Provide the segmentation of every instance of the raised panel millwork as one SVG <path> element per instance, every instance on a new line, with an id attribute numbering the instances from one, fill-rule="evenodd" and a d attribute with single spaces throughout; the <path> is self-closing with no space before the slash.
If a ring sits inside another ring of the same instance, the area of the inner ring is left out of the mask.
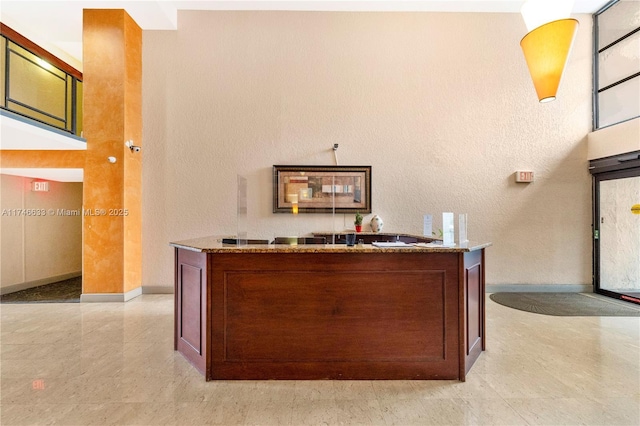
<path id="1" fill-rule="evenodd" d="M 483 268 L 484 262 L 483 251 L 468 252 L 464 254 L 464 278 L 463 282 L 464 294 L 464 353 L 465 357 L 464 362 L 465 373 L 468 373 L 472 365 L 484 349 L 485 343 L 485 297 L 484 272 Z"/>
<path id="2" fill-rule="evenodd" d="M 480 292 L 481 288 L 480 281 L 480 264 L 475 265 L 466 269 L 466 284 L 467 302 L 466 306 L 467 328 L 467 356 L 473 350 L 476 344 L 480 344 L 482 333 L 482 321 L 480 309 Z"/>
<path id="3" fill-rule="evenodd" d="M 206 374 L 208 345 L 207 338 L 207 321 L 208 309 L 207 290 L 208 286 L 207 279 L 207 254 L 180 249 L 176 249 L 176 270 L 175 301 L 176 305 L 175 320 L 175 349 L 182 353 L 188 361 L 196 367 L 201 373 Z"/>
<path id="4" fill-rule="evenodd" d="M 342 273 L 338 278 L 333 272 L 260 271 L 228 272 L 225 277 L 225 360 L 235 362 L 258 361 L 307 362 L 316 360 L 360 362 L 393 362 L 442 361 L 445 356 L 445 275 L 443 271 L 403 271 L 374 273 L 362 270 Z"/>
<path id="5" fill-rule="evenodd" d="M 186 264 L 180 264 L 180 274 L 181 278 L 180 295 L 180 310 L 181 316 L 180 320 L 179 335 L 182 340 L 188 344 L 200 355 L 202 351 L 202 340 L 203 336 L 202 329 L 202 300 L 204 296 L 204 284 L 202 280 L 202 269 Z"/>
<path id="6" fill-rule="evenodd" d="M 392 253 L 320 253 L 214 254 L 212 259 L 211 280 L 212 285 L 211 374 L 208 379 L 454 379 L 459 378 L 458 253 L 436 253 L 430 254 Z"/>

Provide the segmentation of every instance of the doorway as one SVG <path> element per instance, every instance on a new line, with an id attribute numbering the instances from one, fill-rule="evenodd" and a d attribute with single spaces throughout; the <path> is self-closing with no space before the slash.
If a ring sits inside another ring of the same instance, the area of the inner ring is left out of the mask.
<path id="1" fill-rule="evenodd" d="M 640 304 L 640 163 L 640 152 L 593 161 L 591 170 L 594 178 L 594 283 L 596 293 Z"/>
<path id="2" fill-rule="evenodd" d="M 65 173 L 68 169 L 47 169 L 43 168 L 17 169 L 0 169 L 0 230 L 0 303 L 37 302 L 79 302 L 82 282 L 82 244 L 83 196 L 82 169 L 76 178 Z"/>

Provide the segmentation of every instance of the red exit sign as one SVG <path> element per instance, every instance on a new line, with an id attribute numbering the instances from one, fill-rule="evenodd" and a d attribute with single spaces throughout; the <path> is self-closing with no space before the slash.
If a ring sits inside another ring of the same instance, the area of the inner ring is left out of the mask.
<path id="1" fill-rule="evenodd" d="M 32 184 L 32 191 L 35 192 L 48 192 L 49 190 L 49 182 L 47 181 L 33 181 Z"/>
<path id="2" fill-rule="evenodd" d="M 516 177 L 516 182 L 520 182 L 527 183 L 533 182 L 534 178 L 534 172 L 532 171 L 516 171 L 515 175 Z"/>

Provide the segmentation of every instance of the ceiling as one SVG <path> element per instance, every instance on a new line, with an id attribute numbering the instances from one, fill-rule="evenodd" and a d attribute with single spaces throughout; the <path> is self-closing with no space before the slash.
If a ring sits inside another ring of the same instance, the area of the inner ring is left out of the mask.
<path id="1" fill-rule="evenodd" d="M 56 1 L 2 0 L 2 6 L 0 10 L 0 20 L 7 25 L 82 71 L 82 9 L 87 8 L 97 9 L 106 8 L 125 9 L 143 30 L 169 30 L 177 28 L 177 10 L 290 10 L 313 11 L 398 11 L 518 13 L 525 0 L 442 0 L 438 1 L 368 0 L 309 1 L 303 0 L 274 1 L 270 0 L 238 0 L 216 1 L 205 0 L 159 1 L 84 0 L 64 1 Z M 609 1 L 607 0 L 576 0 L 572 13 L 593 13 Z"/>

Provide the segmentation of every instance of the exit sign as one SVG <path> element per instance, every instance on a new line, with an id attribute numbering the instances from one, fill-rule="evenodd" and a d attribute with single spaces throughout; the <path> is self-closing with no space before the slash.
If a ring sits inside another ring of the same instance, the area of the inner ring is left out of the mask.
<path id="1" fill-rule="evenodd" d="M 33 181 L 32 184 L 32 191 L 35 192 L 48 192 L 49 190 L 49 182 L 47 181 Z"/>
<path id="2" fill-rule="evenodd" d="M 532 171 L 516 171 L 515 174 L 516 178 L 516 182 L 528 183 L 533 182 L 534 178 L 534 172 Z"/>

